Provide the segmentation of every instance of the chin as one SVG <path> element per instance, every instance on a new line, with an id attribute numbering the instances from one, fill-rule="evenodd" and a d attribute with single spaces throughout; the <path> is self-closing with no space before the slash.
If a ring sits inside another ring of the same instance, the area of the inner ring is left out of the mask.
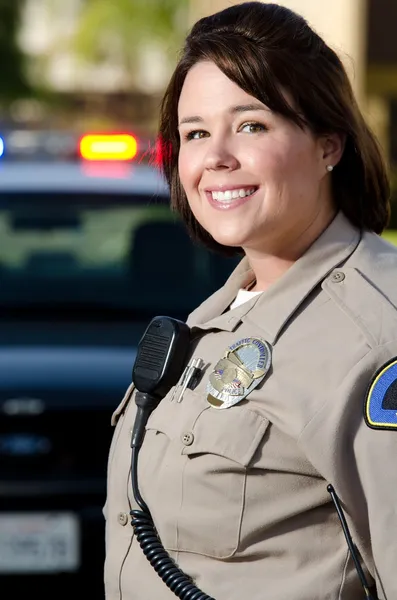
<path id="1" fill-rule="evenodd" d="M 211 235 L 216 242 L 224 246 L 231 247 L 239 247 L 243 246 L 245 239 L 241 235 L 220 233 L 221 232 L 210 232 Z"/>

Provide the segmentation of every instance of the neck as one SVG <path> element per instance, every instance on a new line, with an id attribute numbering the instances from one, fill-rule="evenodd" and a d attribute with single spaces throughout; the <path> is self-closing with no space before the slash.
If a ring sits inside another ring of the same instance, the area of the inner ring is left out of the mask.
<path id="1" fill-rule="evenodd" d="M 288 233 L 271 248 L 244 248 L 245 252 L 255 276 L 255 284 L 250 289 L 250 291 L 264 291 L 279 279 L 309 248 L 328 226 L 334 218 L 336 214 L 335 210 L 324 215 L 319 215 L 304 229 L 293 234 Z"/>

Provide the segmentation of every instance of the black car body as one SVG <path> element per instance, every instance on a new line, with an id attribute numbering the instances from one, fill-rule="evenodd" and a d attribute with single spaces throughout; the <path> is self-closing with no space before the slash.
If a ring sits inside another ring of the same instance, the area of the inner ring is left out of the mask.
<path id="1" fill-rule="evenodd" d="M 107 455 L 112 433 L 110 418 L 130 382 L 137 344 L 152 316 L 166 314 L 184 320 L 189 312 L 224 281 L 236 262 L 219 258 L 194 245 L 169 209 L 167 188 L 154 168 L 143 164 L 117 165 L 21 161 L 0 163 L 0 587 L 17 598 L 25 597 L 33 584 L 40 597 L 70 595 L 87 583 L 92 600 L 103 598 L 104 522 L 102 511 L 105 500 Z"/>

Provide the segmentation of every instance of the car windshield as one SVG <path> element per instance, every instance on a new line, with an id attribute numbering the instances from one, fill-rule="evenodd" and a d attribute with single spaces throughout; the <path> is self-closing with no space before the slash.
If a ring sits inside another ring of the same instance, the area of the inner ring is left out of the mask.
<path id="1" fill-rule="evenodd" d="M 26 193 L 1 193 L 0 198 L 0 307 L 16 310 L 27 309 L 63 310 L 72 308 L 107 311 L 124 310 L 140 315 L 158 313 L 185 315 L 223 283 L 237 262 L 214 254 L 192 243 L 182 225 L 170 210 L 168 197 L 151 197 L 128 194 Z"/>

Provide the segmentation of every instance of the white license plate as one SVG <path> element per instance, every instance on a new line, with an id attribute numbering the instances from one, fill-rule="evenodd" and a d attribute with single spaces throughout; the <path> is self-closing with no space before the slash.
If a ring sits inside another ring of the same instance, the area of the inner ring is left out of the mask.
<path id="1" fill-rule="evenodd" d="M 80 535 L 78 518 L 74 514 L 68 513 L 0 513 L 0 573 L 45 573 L 70 572 L 78 569 L 80 562 Z"/>

